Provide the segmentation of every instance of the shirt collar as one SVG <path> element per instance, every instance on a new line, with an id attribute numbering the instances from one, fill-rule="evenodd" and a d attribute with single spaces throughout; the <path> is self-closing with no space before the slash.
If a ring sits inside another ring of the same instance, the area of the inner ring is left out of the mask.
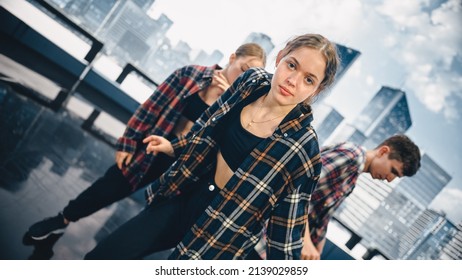
<path id="1" fill-rule="evenodd" d="M 359 148 L 361 149 L 362 153 L 359 155 L 357 160 L 361 162 L 360 163 L 358 170 L 358 173 L 360 173 L 364 172 L 366 160 L 365 159 L 366 153 L 367 151 L 365 147 L 360 146 Z"/>

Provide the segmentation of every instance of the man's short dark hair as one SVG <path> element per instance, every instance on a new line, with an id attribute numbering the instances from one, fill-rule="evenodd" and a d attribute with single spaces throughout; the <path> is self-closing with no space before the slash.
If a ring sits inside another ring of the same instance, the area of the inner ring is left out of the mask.
<path id="1" fill-rule="evenodd" d="M 385 146 L 389 146 L 391 149 L 389 156 L 389 159 L 394 159 L 399 161 L 403 163 L 403 176 L 412 176 L 416 174 L 421 165 L 420 164 L 421 157 L 419 148 L 410 138 L 404 135 L 399 134 L 390 137 L 383 141 L 378 147 Z"/>

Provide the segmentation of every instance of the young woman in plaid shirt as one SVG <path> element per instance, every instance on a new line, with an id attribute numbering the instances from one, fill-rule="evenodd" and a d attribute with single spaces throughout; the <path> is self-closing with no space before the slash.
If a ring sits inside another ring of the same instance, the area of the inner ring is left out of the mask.
<path id="1" fill-rule="evenodd" d="M 268 259 L 300 259 L 302 242 L 309 198 L 318 180 L 321 168 L 318 142 L 314 131 L 310 124 L 313 118 L 310 103 L 321 91 L 332 84 L 338 64 L 338 59 L 335 46 L 320 34 L 306 34 L 292 39 L 277 56 L 274 76 L 262 69 L 254 68 L 245 72 L 231 86 L 201 117 L 186 136 L 169 141 L 163 137 L 150 136 L 147 151 L 157 153 L 161 152 L 173 156 L 179 156 L 177 161 L 156 181 L 147 188 L 148 206 L 138 215 L 122 226 L 86 255 L 86 259 L 138 259 L 157 251 L 177 246 L 170 259 L 242 259 L 254 247 L 267 220 L 268 224 Z"/>
<path id="2" fill-rule="evenodd" d="M 182 67 L 171 74 L 137 110 L 128 122 L 124 135 L 117 140 L 116 163 L 107 170 L 105 174 L 66 206 L 63 211 L 56 216 L 36 223 L 29 228 L 28 234 L 32 239 L 39 240 L 44 239 L 51 234 L 63 233 L 69 222 L 74 222 L 132 194 L 136 190 L 155 180 L 168 169 L 175 159 L 163 154 L 157 156 L 146 153 L 146 145 L 144 139 L 150 135 L 159 135 L 171 139 L 186 134 L 192 126 L 194 122 L 244 71 L 252 67 L 265 67 L 266 54 L 259 44 L 249 43 L 241 45 L 230 57 L 228 65 L 222 69 L 217 65 L 209 67 L 194 65 Z"/>

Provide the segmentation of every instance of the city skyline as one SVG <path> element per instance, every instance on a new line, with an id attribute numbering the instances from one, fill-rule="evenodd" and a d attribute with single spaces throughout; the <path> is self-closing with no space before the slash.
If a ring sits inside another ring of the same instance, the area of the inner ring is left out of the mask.
<path id="1" fill-rule="evenodd" d="M 361 108 L 353 106 L 358 102 L 365 101 L 362 99 L 367 99 L 363 97 L 353 96 L 357 92 L 345 91 L 338 91 L 338 86 L 334 87 L 330 94 L 326 96 L 326 105 L 332 109 L 331 113 L 335 111 L 335 115 L 330 116 L 337 119 L 336 123 L 340 117 L 343 121 L 343 114 L 351 107 L 355 107 L 355 111 L 354 114 L 347 115 L 346 120 L 350 126 L 363 136 L 362 140 L 357 143 L 362 143 L 363 140 L 371 142 L 371 145 L 376 145 L 380 139 L 375 139 L 374 135 L 379 135 L 373 131 L 378 131 L 375 127 L 382 128 L 379 134 L 383 132 L 384 134 L 380 137 L 385 137 L 394 131 L 405 132 L 411 124 L 416 122 L 419 123 L 430 121 L 426 118 L 416 119 L 414 117 L 414 109 L 417 108 L 417 113 L 428 113 L 428 108 L 424 107 L 427 111 L 424 110 L 420 107 L 415 102 L 407 101 L 406 96 L 410 96 L 410 100 L 418 98 L 416 93 L 406 85 L 407 81 L 405 76 L 401 87 L 397 87 L 392 85 L 395 81 L 381 85 L 380 90 L 378 90 L 377 95 L 373 95 L 369 102 L 376 103 L 376 107 L 372 106 L 368 103 L 363 107 Z M 172 52 L 168 55 L 159 57 L 160 60 L 171 62 L 168 58 L 177 54 L 185 58 L 180 61 L 175 60 L 169 67 L 174 67 L 173 65 L 180 63 L 189 63 L 192 59 L 190 53 L 193 49 L 203 51 L 207 57 L 207 52 L 203 49 L 195 49 L 196 48 L 193 44 L 185 40 L 178 41 L 176 44 L 173 39 L 171 43 L 169 37 L 164 37 L 165 33 L 161 31 L 160 34 L 153 34 L 153 36 L 157 36 L 159 39 L 164 40 L 168 43 L 164 49 L 164 53 Z M 353 67 L 347 71 L 345 76 L 337 81 L 341 86 L 346 87 L 344 81 L 346 78 L 350 84 L 346 83 L 348 85 L 360 82 L 365 77 L 356 73 L 357 76 L 352 77 L 350 73 L 359 71 L 355 68 L 358 64 L 361 65 L 362 61 L 360 58 L 357 62 L 353 63 Z M 448 203 L 443 194 L 442 198 L 436 198 L 437 202 L 433 203 L 431 209 L 435 209 L 438 213 L 443 212 L 455 210 L 459 210 L 449 203 Z M 137 26 L 147 26 L 153 22 L 145 15 L 143 10 L 135 7 L 133 15 L 127 15 L 125 22 L 128 23 L 127 27 L 130 28 L 130 21 L 138 16 L 135 15 L 141 13 L 143 19 L 137 22 Z M 141 42 L 140 46 L 145 45 L 144 41 L 149 41 L 150 35 L 143 39 L 143 33 L 139 33 L 136 37 L 126 39 L 126 33 L 112 41 L 116 44 L 117 48 L 119 43 L 126 43 L 127 47 L 131 44 L 127 41 L 137 40 Z M 413 194 L 419 194 L 420 189 L 417 180 L 416 182 L 412 181 L 412 178 L 405 178 L 404 181 L 398 179 L 398 183 L 404 183 L 407 179 L 411 180 L 413 184 L 409 185 L 407 189 L 403 189 L 405 194 L 407 191 L 407 196 L 412 198 Z M 423 189 L 420 197 L 425 197 L 425 200 L 419 199 L 415 202 L 420 203 L 419 201 L 424 201 L 424 209 L 430 203 L 431 203 L 435 193 L 427 192 Z M 407 203 L 404 199 L 397 195 L 396 198 L 394 198 L 384 204 L 397 209 L 402 210 L 400 207 L 396 207 L 401 203 Z M 272 41 L 272 37 L 267 35 L 266 32 L 258 32 L 247 30 L 247 34 L 256 35 L 261 34 L 267 41 L 271 43 L 269 46 L 272 47 Z M 340 97 L 331 97 L 337 95 L 342 93 L 341 97 L 344 97 L 347 93 L 350 97 L 349 102 L 339 103 Z M 384 93 L 387 97 L 384 99 L 379 99 L 382 101 L 374 101 L 379 93 Z M 388 117 L 388 111 L 393 112 L 392 106 L 397 108 L 394 117 Z M 446 182 L 443 184 L 446 185 L 447 181 L 452 182 L 452 175 L 445 173 Z M 433 155 L 430 151 L 422 149 L 424 153 L 424 157 L 428 155 L 433 159 Z M 402 218 L 400 222 L 407 217 L 404 210 L 403 214 L 400 212 L 392 215 L 398 217 L 397 214 L 401 214 Z M 167 18 L 166 18 L 170 25 L 175 26 L 176 22 Z M 448 214 L 448 219 L 451 219 L 454 224 L 460 223 L 456 219 L 451 218 Z M 426 180 L 424 184 L 431 186 L 432 180 Z M 271 72 L 273 70 L 274 66 L 268 65 L 267 69 Z M 438 161 L 434 163 L 435 169 L 440 168 Z M 221 53 L 219 48 L 215 48 L 214 53 Z M 456 203 L 460 201 L 457 196 L 453 198 Z M 356 47 L 350 44 L 347 45 L 356 51 Z M 380 117 L 374 115 L 375 111 L 380 112 Z M 134 7 L 131 2 L 117 2 L 120 3 L 131 3 L 128 6 Z M 371 80 L 366 77 L 365 81 L 367 85 Z M 379 219 L 374 218 L 373 222 L 377 222 L 379 227 Z M 396 258 L 397 247 L 393 254 L 395 255 L 391 258 Z M 271 54 L 268 63 L 275 64 L 271 60 Z M 330 38 L 333 42 L 339 42 L 334 38 Z M 381 75 L 387 75 L 386 71 L 382 71 Z M 276 50 L 281 49 L 282 45 L 278 43 L 280 48 L 276 47 Z M 364 51 L 358 47 L 359 54 Z M 410 135 L 415 141 L 419 143 L 414 136 Z M 321 100 L 318 104 L 323 104 L 325 100 Z M 392 201 L 397 201 L 398 203 L 394 206 Z M 446 114 L 442 114 L 446 118 L 450 117 Z M 393 100 L 390 104 L 386 99 Z M 441 170 L 446 172 L 446 168 L 443 167 Z M 156 26 L 155 26 L 152 28 L 162 30 Z M 433 167 L 430 167 L 426 169 L 431 171 Z M 122 58 L 121 64 L 126 63 Z M 321 114 L 317 115 L 315 109 L 315 116 L 321 116 Z M 374 188 L 367 188 L 373 192 Z M 102 32 L 107 32 L 107 30 L 101 29 Z M 347 69 L 352 65 L 348 64 L 346 68 Z M 425 136 L 434 136 L 427 133 Z M 432 7 L 437 10 L 439 6 Z M 145 25 L 144 25 L 143 21 L 149 22 Z M 341 41 L 338 46 L 343 46 Z M 138 55 L 145 51 L 143 50 L 137 54 Z M 398 130 L 393 130 L 395 125 Z M 113 49 L 108 48 L 110 53 Z M 434 174 L 435 178 L 439 175 L 438 174 Z M 137 30 L 131 33 L 136 34 Z M 330 133 L 326 131 L 325 134 L 327 135 Z M 350 61 L 355 61 L 358 59 L 353 59 Z M 393 95 L 392 92 L 399 93 Z M 114 21 L 108 21 L 114 24 Z M 401 233 L 404 231 L 398 229 Z M 163 15 L 164 11 L 160 11 Z M 225 61 L 226 57 L 222 57 Z M 129 58 L 127 62 L 131 62 Z M 433 173 L 427 171 L 428 174 Z M 274 57 L 274 52 L 271 53 Z M 129 55 L 135 55 L 134 53 Z M 363 68 L 361 71 L 365 71 Z M 337 76 L 343 76 L 342 74 Z M 408 90 L 411 93 L 407 93 Z M 419 105 L 425 105 L 424 103 Z M 456 157 L 458 155 L 456 151 Z M 371 78 L 373 81 L 374 77 Z M 108 24 L 107 26 L 112 26 Z M 166 31 L 167 28 L 163 30 Z M 411 127 L 412 130 L 413 125 Z M 372 147 L 366 146 L 370 148 Z M 457 211 L 455 215 L 457 215 Z M 456 75 L 457 77 L 457 70 Z"/>

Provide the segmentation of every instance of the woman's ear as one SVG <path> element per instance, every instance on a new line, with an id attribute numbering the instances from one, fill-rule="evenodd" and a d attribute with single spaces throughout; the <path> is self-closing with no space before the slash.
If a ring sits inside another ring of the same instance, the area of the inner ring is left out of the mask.
<path id="1" fill-rule="evenodd" d="M 277 56 L 276 59 L 276 64 L 275 66 L 277 67 L 283 57 L 283 55 L 282 51 L 279 51 Z"/>
<path id="2" fill-rule="evenodd" d="M 231 65 L 235 61 L 237 56 L 236 55 L 235 53 L 232 53 L 229 58 L 228 66 L 229 65 Z"/>

